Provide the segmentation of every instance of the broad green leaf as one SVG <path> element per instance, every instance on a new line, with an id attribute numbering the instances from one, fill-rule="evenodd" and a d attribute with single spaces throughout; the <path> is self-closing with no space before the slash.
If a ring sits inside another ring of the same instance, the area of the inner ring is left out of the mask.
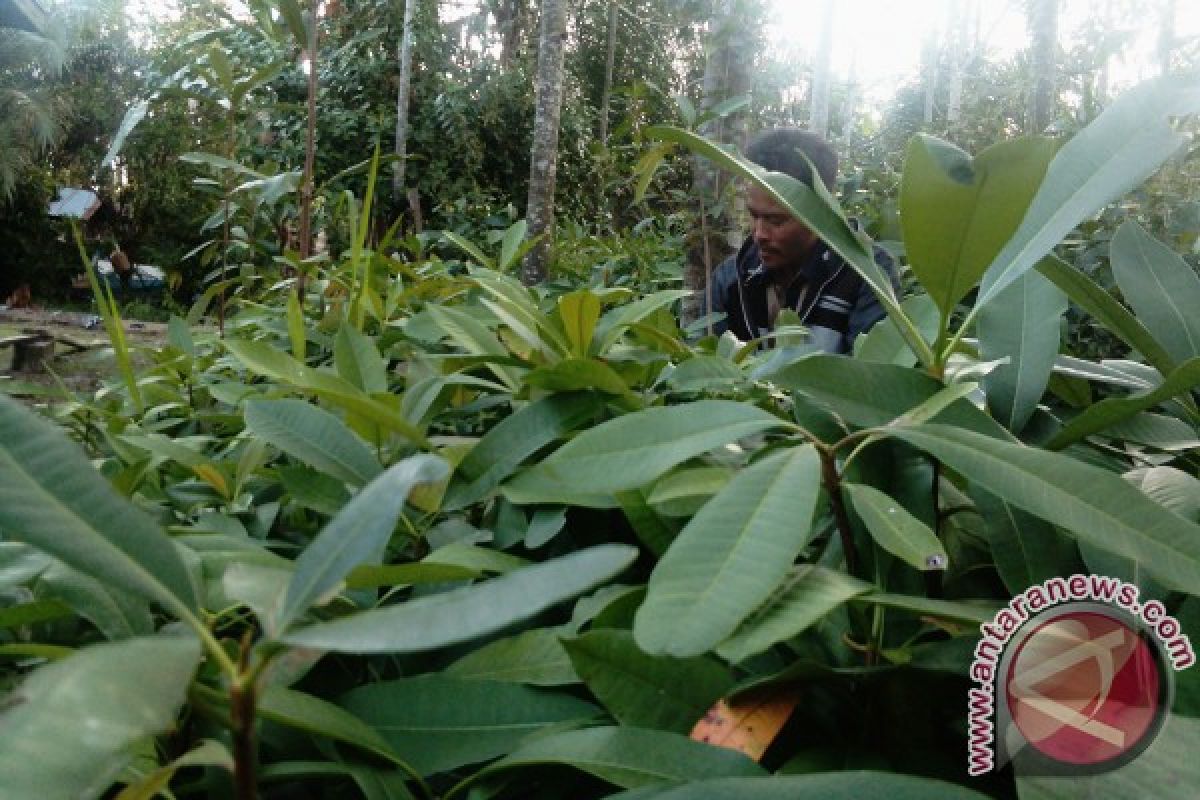
<path id="1" fill-rule="evenodd" d="M 685 527 L 656 566 L 649 580 L 646 600 L 637 613 L 634 630 L 639 646 L 648 653 L 684 657 L 703 654 L 732 634 L 746 617 L 768 600 L 812 534 L 811 523 L 820 486 L 821 465 L 817 452 L 810 444 L 776 453 L 739 472 Z"/>
<path id="2" fill-rule="evenodd" d="M 198 606 L 197 591 L 175 544 L 144 512 L 117 494 L 99 474 L 82 451 L 58 429 L 6 396 L 0 396 L 0 528 L 8 540 L 27 542 L 81 572 L 117 589 L 136 593 L 160 604 L 179 616 L 189 617 Z"/>
<path id="3" fill-rule="evenodd" d="M 612 395 L 630 395 L 630 388 L 617 372 L 603 361 L 585 358 L 569 358 L 560 361 L 553 365 L 536 369 L 525 375 L 525 382 L 530 386 L 552 391 L 563 392 L 594 389 Z"/>
<path id="4" fill-rule="evenodd" d="M 925 597 L 882 592 L 871 592 L 854 597 L 852 602 L 905 611 L 923 617 L 928 617 L 968 623 L 976 627 L 993 619 L 999 607 L 993 600 L 985 604 L 975 602 L 949 601 Z"/>
<path id="5" fill-rule="evenodd" d="M 42 574 L 38 583 L 39 595 L 55 598 L 71 607 L 77 615 L 89 621 L 110 641 L 154 633 L 154 624 L 150 609 L 143 599 L 120 588 L 109 586 L 61 563 L 55 563 Z"/>
<path id="6" fill-rule="evenodd" d="M 882 320 L 854 341 L 854 357 L 866 361 L 911 367 L 917 364 L 918 356 L 907 344 L 896 323 L 889 317 Z M 929 295 L 922 293 L 905 298 L 900 305 L 915 327 L 921 338 L 927 342 L 932 342 L 937 338 L 940 313 L 936 304 Z"/>
<path id="7" fill-rule="evenodd" d="M 986 362 L 1008 358 L 1010 363 L 1003 364 L 983 377 L 983 383 L 993 415 L 1012 432 L 1020 432 L 1033 413 L 1046 389 L 1060 346 L 1060 323 L 1068 305 L 1066 294 L 1034 270 L 1021 276 L 1000 293 L 979 315 L 977 324 L 981 356 Z"/>
<path id="8" fill-rule="evenodd" d="M 479 264 L 490 269 L 496 268 L 493 260 L 486 255 L 477 247 L 467 239 L 451 231 L 442 231 L 441 236 L 446 240 L 458 247 L 470 256 Z"/>
<path id="9" fill-rule="evenodd" d="M 941 570 L 948 566 L 948 557 L 944 547 L 930 528 L 915 517 L 890 496 L 870 486 L 844 482 L 841 488 L 865 524 L 870 535 L 879 546 L 918 570 Z"/>
<path id="10" fill-rule="evenodd" d="M 699 354 L 689 358 L 676 366 L 668 375 L 667 382 L 674 390 L 682 392 L 699 392 L 711 390 L 723 390 L 745 381 L 747 377 L 737 365 L 728 359 L 720 356 Z"/>
<path id="11" fill-rule="evenodd" d="M 547 315 L 542 312 L 535 301 L 531 290 L 514 277 L 485 269 L 474 269 L 471 273 L 472 278 L 493 300 L 482 302 L 515 331 L 522 330 L 526 341 L 546 354 L 549 359 L 568 354 L 570 348 L 566 339 Z"/>
<path id="12" fill-rule="evenodd" d="M 825 354 L 816 354 L 804 358 L 768 376 L 767 380 L 781 387 L 801 394 L 824 405 L 847 422 L 857 427 L 870 427 L 888 424 L 936 395 L 945 388 L 942 383 L 917 370 L 888 364 L 877 364 Z M 997 437 L 1010 438 L 1009 434 L 988 416 L 964 399 L 949 404 L 936 418 L 940 422 L 956 425 Z"/>
<path id="13" fill-rule="evenodd" d="M 1114 276 L 1125 300 L 1132 307 L 1138 318 L 1177 363 L 1200 357 L 1200 316 L 1196 313 L 1200 305 L 1200 277 L 1189 263 L 1130 219 L 1122 224 L 1112 239 L 1110 251 L 1110 260 Z"/>
<path id="14" fill-rule="evenodd" d="M 1156 467 L 1142 468 L 1127 473 L 1124 477 L 1161 505 L 1186 518 L 1200 523 L 1200 480 L 1181 470 L 1165 466 Z"/>
<path id="15" fill-rule="evenodd" d="M 602 545 L 521 569 L 480 584 L 416 599 L 293 631 L 282 639 L 287 643 L 297 646 L 356 653 L 420 652 L 458 643 L 500 630 L 579 594 L 614 577 L 631 564 L 638 552 L 633 548 L 620 545 Z"/>
<path id="16" fill-rule="evenodd" d="M 562 531 L 566 522 L 566 508 L 543 508 L 535 511 L 530 521 L 524 540 L 524 546 L 531 550 L 539 548 L 547 544 Z"/>
<path id="17" fill-rule="evenodd" d="M 614 497 L 640 542 L 659 558 L 666 550 L 678 532 L 679 523 L 665 521 L 648 503 L 644 492 L 640 488 L 616 493 Z"/>
<path id="18" fill-rule="evenodd" d="M 285 353 L 264 342 L 226 339 L 222 344 L 249 370 L 318 396 L 388 430 L 393 431 L 421 446 L 426 444 L 424 436 L 392 407 L 368 395 L 336 375 L 308 367 Z"/>
<path id="19" fill-rule="evenodd" d="M 505 230 L 501 243 L 501 251 L 497 269 L 502 272 L 510 270 L 522 256 L 521 247 L 526 238 L 527 226 L 526 220 L 520 218 Z"/>
<path id="20" fill-rule="evenodd" d="M 100 168 L 108 166 L 117 158 L 127 138 L 144 118 L 149 110 L 149 101 L 142 100 L 136 103 L 126 110 L 119 127 L 111 142 L 109 147 L 101 161 Z"/>
<path id="21" fill-rule="evenodd" d="M 1187 393 L 1200 383 L 1200 356 L 1188 360 L 1170 373 L 1162 383 L 1152 389 L 1142 391 L 1123 397 L 1108 397 L 1092 405 L 1068 422 L 1046 445 L 1051 449 L 1059 449 L 1128 419 L 1171 398 Z"/>
<path id="22" fill-rule="evenodd" d="M 870 591 L 872 586 L 838 571 L 811 565 L 801 565 L 792 568 L 789 575 L 766 602 L 745 619 L 736 632 L 717 647 L 717 653 L 731 663 L 738 663 L 765 650 L 775 644 L 798 635 L 816 623 L 823 617 L 852 598 Z"/>
<path id="23" fill-rule="evenodd" d="M 587 358 L 601 312 L 601 304 L 599 298 L 589 290 L 581 289 L 558 298 L 558 313 L 571 348 L 571 354 L 578 358 Z"/>
<path id="24" fill-rule="evenodd" d="M 591 393 L 553 395 L 535 402 L 502 421 L 484 436 L 458 465 L 457 472 L 470 483 L 452 485 L 442 503 L 445 509 L 462 508 L 481 499 L 507 477 L 528 457 L 596 416 L 603 407 L 603 402 Z"/>
<path id="25" fill-rule="evenodd" d="M 243 405 L 247 430 L 268 443 L 309 466 L 352 486 L 363 486 L 382 472 L 379 462 L 372 450 L 336 416 L 305 401 L 296 399 L 250 400 Z"/>
<path id="26" fill-rule="evenodd" d="M 473 314 L 462 308 L 431 303 L 425 310 L 442 331 L 459 347 L 469 355 L 480 356 L 493 356 L 505 358 L 509 355 L 508 351 L 491 330 Z M 520 372 L 512 367 L 489 363 L 489 368 L 510 391 L 518 391 L 521 384 Z"/>
<path id="27" fill-rule="evenodd" d="M 918 280 L 940 308 L 945 319 L 982 278 L 985 269 L 1017 228 L 1059 145 L 1055 139 L 1032 137 L 1001 142 L 982 151 L 975 159 L 948 142 L 921 133 L 909 140 L 904 163 L 900 200 L 900 214 L 907 258 Z"/>
<path id="28" fill-rule="evenodd" d="M 697 467 L 684 469 L 671 473 L 655 484 L 646 501 L 661 515 L 677 517 L 689 517 L 695 514 L 711 497 L 720 492 L 732 477 L 732 472 L 726 467 Z"/>
<path id="29" fill-rule="evenodd" d="M 167 789 L 177 770 L 193 767 L 219 767 L 231 773 L 235 767 L 232 756 L 224 745 L 214 740 L 205 740 L 191 750 L 167 764 L 146 775 L 136 782 L 127 785 L 113 800 L 151 800 Z"/>
<path id="30" fill-rule="evenodd" d="M 551 502 L 583 492 L 591 494 L 611 493 L 645 485 L 673 466 L 717 447 L 772 428 L 785 427 L 787 423 L 751 405 L 721 400 L 703 400 L 676 406 L 651 408 L 611 420 L 580 434 L 541 462 L 518 476 L 506 486 L 506 495 L 516 503 Z"/>
<path id="31" fill-rule="evenodd" d="M 204 451 L 204 444 L 199 441 L 190 441 L 184 437 L 169 437 L 156 433 L 145 434 L 123 434 L 118 440 L 149 453 L 156 458 L 175 461 L 182 465 L 193 468 L 212 464 L 212 460 Z"/>
<path id="32" fill-rule="evenodd" d="M 522 738 L 552 724 L 592 718 L 600 713 L 597 707 L 571 696 L 535 689 L 518 684 L 452 678 L 439 675 L 429 675 L 362 685 L 339 698 L 340 705 L 376 730 L 395 752 L 400 753 L 420 774 L 429 775 L 501 756 L 518 747 Z"/>
<path id="33" fill-rule="evenodd" d="M 1177 417 L 1149 412 L 1141 412 L 1106 428 L 1102 435 L 1107 438 L 1142 445 L 1170 452 L 1179 452 L 1200 449 L 1200 430 Z"/>
<path id="34" fill-rule="evenodd" d="M 264 177 L 261 173 L 249 168 L 238 162 L 216 154 L 203 152 L 188 152 L 179 156 L 179 160 L 186 163 L 210 166 L 217 170 L 229 170 L 234 173 L 254 178 L 260 178 Z"/>
<path id="35" fill-rule="evenodd" d="M 753 776 L 765 774 L 762 768 L 741 753 L 697 742 L 678 734 L 623 726 L 619 727 L 598 727 L 564 732 L 533 740 L 456 787 L 451 796 L 457 797 L 468 784 L 502 770 L 558 764 L 573 767 L 619 787 L 628 788 L 725 776 Z"/>
<path id="36" fill-rule="evenodd" d="M 387 365 L 381 356 L 373 339 L 365 335 L 348 323 L 344 323 L 340 328 L 334 342 L 334 360 L 339 376 L 349 383 L 368 394 L 383 393 L 388 392 Z"/>
<path id="37" fill-rule="evenodd" d="M 389 565 L 360 565 L 351 570 L 345 580 L 347 589 L 375 588 L 385 586 L 432 584 L 474 579 L 480 576 L 481 572 L 466 567 L 429 563 L 410 563 Z"/>
<path id="38" fill-rule="evenodd" d="M 972 494 L 984 523 L 989 546 L 998 572 L 1008 590 L 1014 594 L 1054 576 L 1069 574 L 1068 570 L 1079 561 L 1074 544 L 1053 526 L 1042 519 L 1018 508 L 977 487 L 973 487 Z"/>
<path id="39" fill-rule="evenodd" d="M 335 515 L 350 498 L 345 482 L 327 474 L 302 465 L 279 467 L 277 471 L 281 485 L 297 504 L 330 516 Z"/>
<path id="40" fill-rule="evenodd" d="M 201 655 L 200 642 L 189 637 L 157 636 L 93 645 L 65 659 L 39 668 L 6 697 L 6 709 L 0 716 L 0 784 L 6 797 L 46 800 L 83 800 L 102 796 L 133 756 L 133 745 L 143 738 L 171 729 Z"/>
<path id="41" fill-rule="evenodd" d="M 1074 534 L 1077 539 L 1132 559 L 1168 586 L 1191 593 L 1200 592 L 1200 526 L 1162 508 L 1119 476 L 1060 454 L 996 440 L 968 431 L 933 424 L 890 431 L 895 436 L 934 455 L 946 465 L 1011 504 L 1043 518 Z"/>
<path id="42" fill-rule="evenodd" d="M 346 576 L 354 567 L 380 559 L 410 492 L 416 484 L 440 481 L 448 472 L 448 465 L 439 457 L 423 454 L 410 457 L 396 464 L 373 480 L 338 513 L 296 560 L 294 576 L 288 586 L 283 606 L 276 623 L 276 630 L 283 630 L 311 606 L 320 602 L 325 595 L 339 587 Z"/>
<path id="43" fill-rule="evenodd" d="M 275 0 L 292 39 L 292 47 L 305 52 L 309 47 L 310 35 L 308 29 L 308 22 L 297 0 Z"/>
<path id="44" fill-rule="evenodd" d="M 593 631 L 562 642 L 578 675 L 616 720 L 623 725 L 682 733 L 688 733 L 714 703 L 732 687 L 734 680 L 729 670 L 718 662 L 706 657 L 683 659 L 648 655 L 638 648 L 630 631 L 610 630 Z"/>
<path id="45" fill-rule="evenodd" d="M 800 775 L 777 775 L 766 777 L 728 778 L 690 781 L 685 785 L 644 796 L 639 795 L 638 800 L 756 800 L 985 800 L 986 795 L 956 784 L 894 772 L 840 771 Z M 624 795 L 615 795 L 612 800 L 624 799 Z"/>
<path id="46" fill-rule="evenodd" d="M 419 774 L 410 763 L 403 758 L 377 730 L 342 707 L 312 695 L 278 686 L 270 686 L 259 698 L 257 713 L 263 718 L 323 737 L 350 744 L 384 759 L 413 775 Z"/>
<path id="47" fill-rule="evenodd" d="M 1089 313 L 1107 329 L 1143 356 L 1149 363 L 1163 374 L 1169 373 L 1174 367 L 1174 362 L 1169 354 L 1154 338 L 1142 323 L 1108 292 L 1089 278 L 1081 271 L 1052 256 L 1047 256 L 1038 263 L 1036 269 L 1066 293 L 1071 300 Z"/>
<path id="48" fill-rule="evenodd" d="M 974 309 L 984 308 L 998 293 L 1030 269 L 1081 222 L 1146 179 L 1181 146 L 1185 136 L 1171 125 L 1171 118 L 1200 110 L 1200 91 L 1174 75 L 1145 82 L 1121 95 L 1091 123 L 1063 146 L 1047 168 L 1046 175 L 1017 231 L 993 260 L 985 272 Z"/>
<path id="49" fill-rule="evenodd" d="M 660 310 L 689 295 L 690 291 L 680 290 L 665 290 L 641 297 L 634 301 L 614 308 L 605 313 L 597 324 L 595 331 L 593 351 L 600 356 L 606 354 L 630 326 L 640 323 Z"/>
<path id="50" fill-rule="evenodd" d="M 546 686 L 552 686 L 579 683 L 580 679 L 560 639 L 562 631 L 551 628 L 539 628 L 484 645 L 456 661 L 442 672 L 446 675 L 464 680 L 485 680 Z"/>

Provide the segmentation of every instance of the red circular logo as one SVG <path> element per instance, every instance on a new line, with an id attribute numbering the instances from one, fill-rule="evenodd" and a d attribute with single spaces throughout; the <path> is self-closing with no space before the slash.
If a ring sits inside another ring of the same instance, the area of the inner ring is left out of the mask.
<path id="1" fill-rule="evenodd" d="M 1160 661 L 1151 646 L 1137 631 L 1121 620 L 1102 611 L 1067 611 L 1037 626 L 1021 642 L 1008 666 L 1005 688 L 1011 719 L 1026 741 L 1040 754 L 1062 764 L 1093 768 L 1137 755 L 1152 741 L 1165 710 L 1162 700 L 1165 683 Z"/>

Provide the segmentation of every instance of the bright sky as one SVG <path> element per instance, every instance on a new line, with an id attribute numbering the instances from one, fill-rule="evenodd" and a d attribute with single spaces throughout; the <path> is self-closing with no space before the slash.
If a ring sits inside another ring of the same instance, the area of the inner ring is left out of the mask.
<path id="1" fill-rule="evenodd" d="M 896 85 L 919 75 L 922 47 L 927 35 L 946 29 L 951 4 L 964 4 L 966 0 L 834 0 L 835 15 L 832 60 L 835 75 L 845 80 L 853 71 L 869 97 L 885 99 Z M 1028 45 L 1023 0 L 975 0 L 981 10 L 980 33 L 986 57 L 1004 59 Z M 771 40 L 780 48 L 798 48 L 801 53 L 816 54 L 825 4 L 822 0 L 773 0 L 775 18 L 768 25 Z M 1111 63 L 1113 88 L 1128 85 L 1154 73 L 1153 58 L 1157 34 L 1157 17 L 1135 21 L 1145 29 L 1127 52 Z M 1068 47 L 1084 23 L 1102 4 L 1097 0 L 1060 0 L 1059 42 Z M 1200 3 L 1195 0 L 1176 0 L 1176 37 L 1200 36 Z"/>

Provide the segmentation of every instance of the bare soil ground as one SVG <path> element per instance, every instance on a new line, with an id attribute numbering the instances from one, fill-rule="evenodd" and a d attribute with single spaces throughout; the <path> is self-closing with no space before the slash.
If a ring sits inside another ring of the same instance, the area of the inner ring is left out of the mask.
<path id="1" fill-rule="evenodd" d="M 100 321 L 95 315 L 83 312 L 31 309 L 2 309 L 0 313 L 0 340 L 26 333 L 42 333 L 55 337 L 55 356 L 50 365 L 51 372 L 28 373 L 12 371 L 13 347 L 0 348 L 0 391 L 32 399 L 62 396 L 60 384 L 73 392 L 92 393 L 105 381 L 116 377 L 116 369 L 108 338 Z M 125 319 L 125 330 L 131 346 L 156 347 L 165 343 L 167 325 Z"/>

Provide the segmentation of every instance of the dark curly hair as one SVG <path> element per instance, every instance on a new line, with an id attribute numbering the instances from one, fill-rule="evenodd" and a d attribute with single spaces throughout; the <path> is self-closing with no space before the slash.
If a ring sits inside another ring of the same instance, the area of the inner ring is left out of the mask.
<path id="1" fill-rule="evenodd" d="M 754 137 L 746 149 L 747 158 L 767 170 L 784 173 L 812 187 L 811 170 L 808 161 L 812 162 L 826 188 L 832 190 L 836 179 L 838 164 L 838 158 L 831 145 L 822 137 L 814 133 L 796 128 L 778 128 L 761 132 Z"/>

